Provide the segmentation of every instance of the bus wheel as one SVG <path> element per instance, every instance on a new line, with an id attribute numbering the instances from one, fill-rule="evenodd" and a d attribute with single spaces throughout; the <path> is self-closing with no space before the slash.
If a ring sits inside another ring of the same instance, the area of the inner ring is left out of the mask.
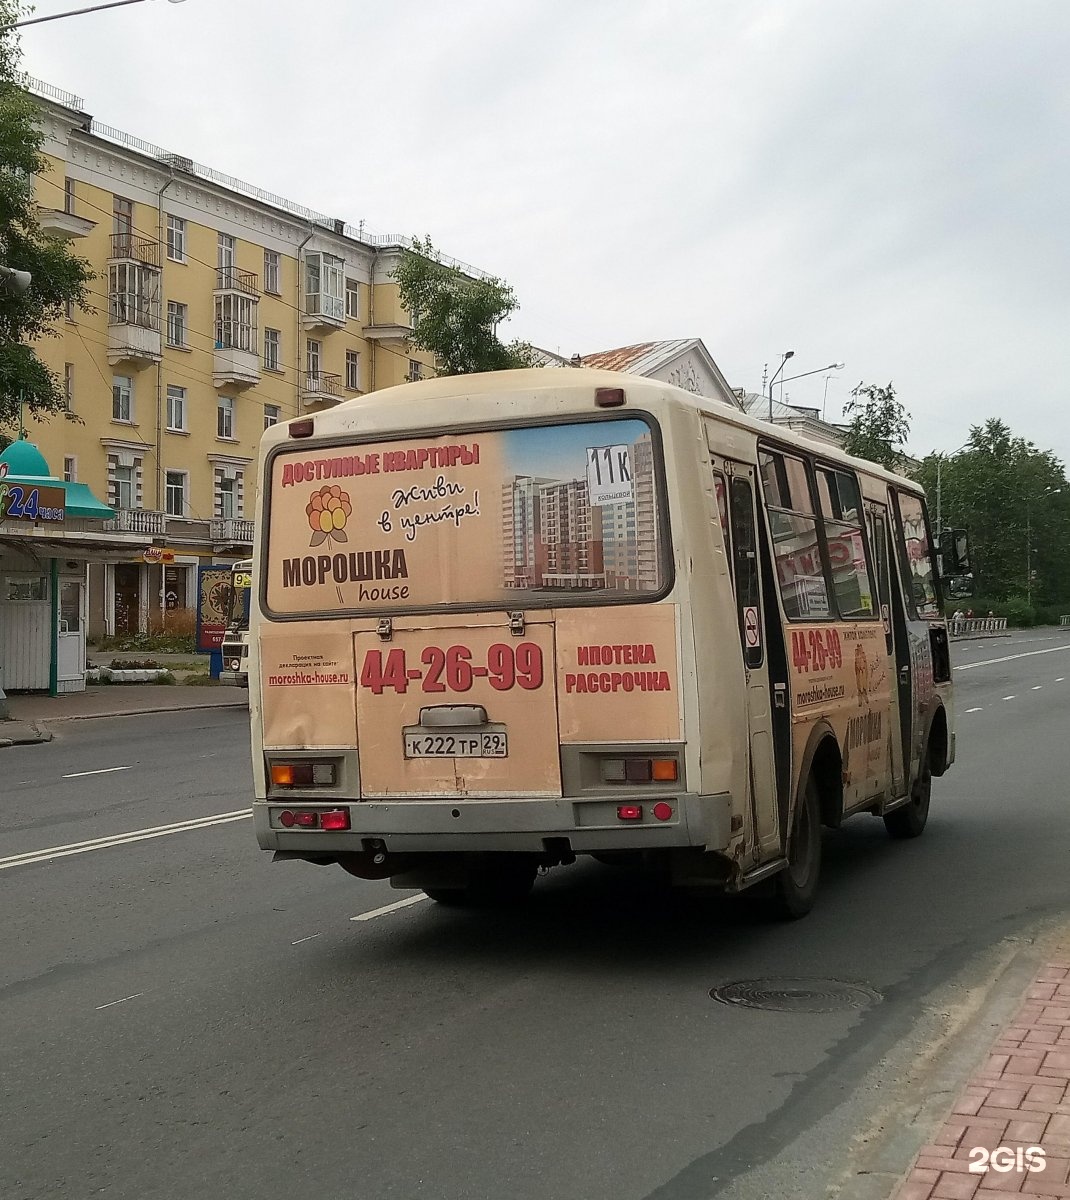
<path id="1" fill-rule="evenodd" d="M 813 906 L 819 882 L 822 852 L 820 801 L 817 782 L 811 774 L 797 811 L 788 849 L 788 866 L 774 878 L 776 914 L 785 919 L 797 919 L 807 914 Z"/>
<path id="2" fill-rule="evenodd" d="M 887 831 L 893 839 L 907 839 L 919 837 L 925 828 L 929 811 L 932 781 L 932 776 L 928 753 L 924 758 L 909 802 L 887 814 L 883 818 Z"/>
<path id="3" fill-rule="evenodd" d="M 423 889 L 428 896 L 437 903 L 456 907 L 507 907 L 521 903 L 531 892 L 536 874 L 536 864 L 527 862 L 513 862 L 473 868 L 470 872 L 468 883 L 462 887 L 452 888 L 427 887 Z"/>

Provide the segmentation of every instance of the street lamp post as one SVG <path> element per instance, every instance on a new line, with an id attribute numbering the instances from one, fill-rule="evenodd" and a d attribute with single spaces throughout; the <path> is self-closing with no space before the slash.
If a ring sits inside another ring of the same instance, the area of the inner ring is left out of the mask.
<path id="1" fill-rule="evenodd" d="M 70 17 L 143 2 L 145 0 L 107 0 L 107 2 L 97 4 L 87 7 L 10 23 L 0 26 L 0 34 L 9 30 Z M 184 2 L 184 0 L 168 0 L 169 3 L 176 4 Z"/>
<path id="2" fill-rule="evenodd" d="M 1032 500 L 1027 496 L 1026 502 L 1027 520 L 1027 535 L 1026 542 L 1027 556 L 1026 560 L 1027 568 L 1026 574 L 1027 592 L 1027 604 L 1032 608 L 1032 584 L 1033 580 L 1032 561 L 1031 528 L 1031 516 Z M 1050 486 L 1037 497 L 1038 500 L 1061 493 L 1061 489 Z"/>
<path id="3" fill-rule="evenodd" d="M 789 382 L 826 371 L 843 369 L 846 363 L 833 363 L 821 368 L 816 369 L 793 376 L 784 378 L 780 380 L 781 386 Z"/>
<path id="4" fill-rule="evenodd" d="M 777 378 L 785 367 L 787 361 L 794 356 L 794 350 L 788 350 L 781 355 L 782 361 L 779 367 L 770 381 L 769 386 L 769 420 L 771 424 L 773 420 L 773 386 Z"/>

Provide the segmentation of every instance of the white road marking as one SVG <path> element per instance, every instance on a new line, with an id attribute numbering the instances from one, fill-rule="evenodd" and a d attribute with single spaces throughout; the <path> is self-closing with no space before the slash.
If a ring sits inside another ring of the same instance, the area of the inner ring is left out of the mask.
<path id="1" fill-rule="evenodd" d="M 1009 695 L 1011 696 L 1004 696 L 1002 699 L 1005 701 L 1011 701 L 1017 698 L 1013 695 Z"/>
<path id="2" fill-rule="evenodd" d="M 118 772 L 132 769 L 132 765 L 127 765 L 79 772 L 63 775 L 62 778 L 67 779 Z"/>
<path id="3" fill-rule="evenodd" d="M 1042 690 L 1043 685 L 1034 685 L 1031 690 Z"/>
<path id="4" fill-rule="evenodd" d="M 431 899 L 425 894 L 421 893 L 406 898 L 386 906 L 379 908 L 351 917 L 350 920 L 364 922 L 389 914 L 398 910 Z"/>
<path id="5" fill-rule="evenodd" d="M 1064 681 L 1064 677 L 1057 677 L 1054 682 L 1062 682 Z"/>
<path id="6" fill-rule="evenodd" d="M 83 842 L 57 846 L 0 859 L 0 870 L 21 866 L 31 865 L 50 860 L 133 843 L 178 833 L 187 832 L 220 824 L 251 819 L 251 811 L 245 809 L 163 826 L 144 829 Z"/>
<path id="7" fill-rule="evenodd" d="M 96 1011 L 101 1011 L 109 1007 L 120 1004 L 132 999 L 141 997 L 145 993 L 139 993 L 104 1004 L 100 1006 L 97 1006 Z"/>
<path id="8" fill-rule="evenodd" d="M 321 936 L 320 932 L 291 942 L 292 947 Z"/>
<path id="9" fill-rule="evenodd" d="M 953 668 L 957 671 L 992 665 L 1031 656 L 1070 650 L 1070 644 L 1041 650 L 1031 651 L 978 662 L 959 665 Z"/>
<path id="10" fill-rule="evenodd" d="M 982 707 L 972 707 L 965 710 L 966 713 L 972 713 L 982 711 Z"/>

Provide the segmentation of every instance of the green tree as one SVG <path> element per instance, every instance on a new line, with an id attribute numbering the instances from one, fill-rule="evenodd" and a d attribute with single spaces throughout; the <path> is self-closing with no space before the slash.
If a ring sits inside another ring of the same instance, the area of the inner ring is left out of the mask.
<path id="1" fill-rule="evenodd" d="M 413 344 L 435 354 L 439 374 L 452 375 L 526 367 L 535 364 L 530 344 L 514 341 L 505 345 L 497 335 L 498 324 L 519 308 L 513 290 L 506 282 L 493 277 L 471 278 L 443 262 L 429 239 L 414 239 L 412 250 L 405 255 L 393 275 L 399 285 L 401 302 L 413 321 Z"/>
<path id="2" fill-rule="evenodd" d="M 21 85 L 18 69 L 21 54 L 16 31 L 0 32 L 0 266 L 29 273 L 32 281 L 26 291 L 19 291 L 8 277 L 0 278 L 0 426 L 17 427 L 21 401 L 30 415 L 64 411 L 65 401 L 62 383 L 39 358 L 32 344 L 53 332 L 68 302 L 85 309 L 88 283 L 93 276 L 87 262 L 72 254 L 66 241 L 46 235 L 40 228 L 32 178 L 48 169 L 41 151 L 44 139 L 35 103 Z M 17 0 L 0 0 L 0 25 L 19 19 L 21 7 Z"/>
<path id="3" fill-rule="evenodd" d="M 930 511 L 935 521 L 938 507 L 943 528 L 964 527 L 969 533 L 975 595 L 999 601 L 1030 594 L 1035 605 L 1070 599 L 1070 492 L 1063 466 L 1051 451 L 1038 449 L 1032 442 L 1014 435 L 1006 423 L 996 418 L 971 427 L 966 449 L 952 456 L 927 455 L 917 473 L 928 494 Z"/>
<path id="4" fill-rule="evenodd" d="M 860 382 L 851 392 L 852 399 L 845 404 L 844 412 L 851 419 L 842 446 L 847 453 L 882 465 L 891 470 L 899 470 L 910 429 L 910 418 L 903 404 L 898 400 L 892 382 L 884 387 Z"/>

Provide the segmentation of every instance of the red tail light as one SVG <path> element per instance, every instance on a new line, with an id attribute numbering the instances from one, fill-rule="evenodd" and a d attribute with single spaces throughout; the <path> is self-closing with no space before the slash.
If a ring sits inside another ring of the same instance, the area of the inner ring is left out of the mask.
<path id="1" fill-rule="evenodd" d="M 319 814 L 320 820 L 320 827 L 324 830 L 330 830 L 337 831 L 350 829 L 350 817 L 349 810 L 345 808 L 323 811 Z"/>
<path id="2" fill-rule="evenodd" d="M 631 821 L 642 820 L 643 814 L 643 810 L 641 805 L 633 804 L 618 805 L 617 812 L 618 819 L 624 821 Z"/>

